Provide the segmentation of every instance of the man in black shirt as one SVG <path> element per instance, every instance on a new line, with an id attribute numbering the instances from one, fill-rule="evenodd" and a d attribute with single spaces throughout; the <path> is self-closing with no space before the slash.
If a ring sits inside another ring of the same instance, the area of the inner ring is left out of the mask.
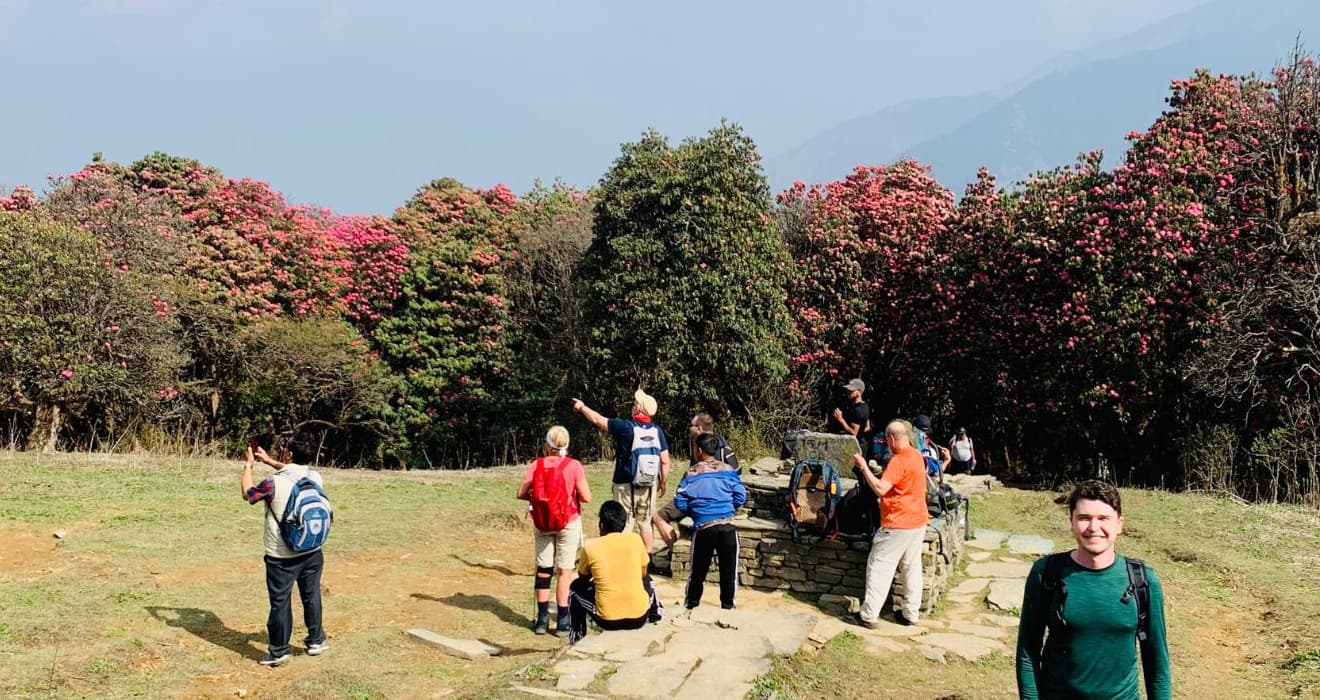
<path id="1" fill-rule="evenodd" d="M 865 389 L 865 383 L 860 379 L 852 379 L 844 385 L 843 389 L 847 392 L 847 397 L 842 406 L 836 407 L 830 417 L 828 428 L 828 432 L 853 435 L 858 441 L 863 455 L 866 455 L 866 440 L 870 430 L 869 421 L 869 406 L 863 401 L 862 396 Z"/>
<path id="2" fill-rule="evenodd" d="M 723 437 L 715 433 L 713 417 L 706 413 L 697 413 L 692 419 L 689 426 L 690 446 L 690 466 L 695 465 L 697 461 L 695 446 L 696 439 L 702 434 L 711 434 L 716 435 L 719 448 L 716 453 L 710 455 L 713 459 L 728 464 L 741 474 L 742 470 L 733 449 Z"/>

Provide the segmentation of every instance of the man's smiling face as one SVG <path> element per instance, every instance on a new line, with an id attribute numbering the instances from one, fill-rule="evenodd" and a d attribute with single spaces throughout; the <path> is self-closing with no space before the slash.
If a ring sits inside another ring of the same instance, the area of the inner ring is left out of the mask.
<path id="1" fill-rule="evenodd" d="M 1086 499 L 1078 500 L 1071 516 L 1071 528 L 1079 548 L 1096 557 L 1114 549 L 1117 537 L 1122 532 L 1123 526 L 1122 518 L 1114 508 L 1103 501 Z"/>

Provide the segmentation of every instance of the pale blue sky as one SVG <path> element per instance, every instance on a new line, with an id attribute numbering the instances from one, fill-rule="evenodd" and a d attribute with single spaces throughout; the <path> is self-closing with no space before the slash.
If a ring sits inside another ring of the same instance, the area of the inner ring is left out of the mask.
<path id="1" fill-rule="evenodd" d="M 1151 21 L 1196 5 L 1202 0 L 907 0 L 805 3 L 784 1 L 631 3 L 620 1 L 431 2 L 419 0 L 0 0 L 0 64 L 4 69 L 4 105 L 0 112 L 0 186 L 44 185 L 46 175 L 74 171 L 96 151 L 126 163 L 156 149 L 200 159 L 230 174 L 266 180 L 295 202 L 323 204 L 343 213 L 388 213 L 432 178 L 450 176 L 481 188 L 502 182 L 522 192 L 537 178 L 590 186 L 608 168 L 620 145 L 652 126 L 676 140 L 706 131 L 724 116 L 743 125 L 766 156 L 785 151 L 839 122 L 914 97 L 972 94 L 1014 82 L 1064 54 L 1132 32 Z"/>

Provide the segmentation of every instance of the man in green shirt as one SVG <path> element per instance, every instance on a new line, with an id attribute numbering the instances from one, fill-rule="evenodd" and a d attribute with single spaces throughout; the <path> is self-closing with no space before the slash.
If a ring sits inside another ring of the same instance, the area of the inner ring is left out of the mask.
<path id="1" fill-rule="evenodd" d="M 1016 657 L 1019 697 L 1025 700 L 1064 698 L 1123 700 L 1140 698 L 1136 649 L 1140 648 L 1146 698 L 1153 700 L 1170 700 L 1172 686 L 1166 640 L 1162 587 L 1154 571 L 1133 560 L 1132 565 L 1115 551 L 1116 540 L 1123 527 L 1120 496 L 1116 488 L 1099 480 L 1080 483 L 1069 497 L 1070 526 L 1078 549 L 1037 560 L 1028 577 L 1022 606 Z M 1141 619 L 1141 598 L 1146 597 L 1145 620 Z"/>

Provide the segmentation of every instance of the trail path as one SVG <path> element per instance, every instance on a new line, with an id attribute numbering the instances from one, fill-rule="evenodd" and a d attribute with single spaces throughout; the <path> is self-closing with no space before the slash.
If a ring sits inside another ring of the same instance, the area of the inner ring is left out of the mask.
<path id="1" fill-rule="evenodd" d="M 906 654 L 945 664 L 957 658 L 972 662 L 995 652 L 1010 654 L 1016 636 L 1017 614 L 1032 558 L 1053 550 L 1053 542 L 1033 535 L 1020 535 L 981 529 L 968 544 L 967 577 L 949 592 L 933 617 L 908 627 L 882 619 L 873 630 L 849 624 L 840 617 L 857 599 L 828 595 L 820 606 L 773 593 L 739 589 L 737 610 L 725 611 L 707 604 L 690 611 L 682 610 L 682 582 L 658 578 L 657 590 L 666 606 L 666 619 L 637 631 L 600 633 L 594 630 L 584 641 L 560 653 L 549 671 L 557 678 L 554 690 L 517 684 L 510 689 L 535 697 L 600 697 L 603 689 L 609 697 L 711 699 L 740 698 L 752 689 L 757 678 L 770 670 L 773 656 L 793 656 L 805 647 L 819 648 L 846 630 L 864 639 L 868 652 L 877 655 Z"/>

